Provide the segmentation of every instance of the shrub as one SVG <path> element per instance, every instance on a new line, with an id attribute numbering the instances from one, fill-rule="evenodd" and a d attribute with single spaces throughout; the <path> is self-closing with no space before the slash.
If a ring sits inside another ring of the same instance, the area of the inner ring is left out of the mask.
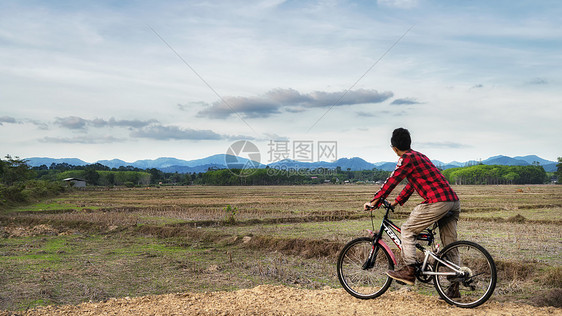
<path id="1" fill-rule="evenodd" d="M 236 207 L 232 207 L 229 203 L 224 209 L 225 215 L 225 222 L 228 224 L 234 224 L 236 223 L 236 219 L 235 217 L 237 212 L 237 208 Z"/>
<path id="2" fill-rule="evenodd" d="M 0 186 L 0 199 L 5 200 L 9 203 L 10 202 L 23 202 L 27 200 L 27 192 L 24 192 L 25 187 L 22 183 L 18 183 L 18 184 L 9 185 L 9 186 L 4 185 Z"/>
<path id="3" fill-rule="evenodd" d="M 28 202 L 31 199 L 36 199 L 54 196 L 65 191 L 65 187 L 60 183 L 41 180 L 30 180 L 23 182 L 18 182 L 11 185 L 0 184 L 0 206 L 4 206 L 16 203 Z"/>
<path id="4" fill-rule="evenodd" d="M 26 182 L 25 183 L 25 191 L 29 192 L 29 196 L 35 198 L 40 198 L 52 196 L 57 195 L 65 191 L 65 187 L 62 183 L 58 182 L 54 182 L 41 180 L 31 180 Z"/>

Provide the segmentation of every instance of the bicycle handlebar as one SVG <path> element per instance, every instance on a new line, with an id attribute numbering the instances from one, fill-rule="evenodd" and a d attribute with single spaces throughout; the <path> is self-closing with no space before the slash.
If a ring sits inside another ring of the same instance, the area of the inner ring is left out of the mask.
<path id="1" fill-rule="evenodd" d="M 392 206 L 390 202 L 385 199 L 384 201 L 383 199 L 383 206 L 384 204 L 385 208 L 389 208 L 390 210 L 394 212 L 394 207 Z"/>
<path id="2" fill-rule="evenodd" d="M 392 206 L 390 202 L 385 199 L 386 200 L 382 200 L 382 205 L 387 209 L 389 209 L 393 211 L 393 212 L 395 211 L 393 206 Z M 371 210 L 379 208 L 380 206 L 379 207 L 367 206 L 368 210 Z"/>

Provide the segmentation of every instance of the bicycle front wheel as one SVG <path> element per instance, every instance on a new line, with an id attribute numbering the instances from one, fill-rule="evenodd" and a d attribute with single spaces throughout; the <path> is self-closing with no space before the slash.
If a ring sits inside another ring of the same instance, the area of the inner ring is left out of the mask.
<path id="1" fill-rule="evenodd" d="M 377 244 L 373 245 L 372 239 L 365 237 L 351 240 L 342 250 L 339 255 L 337 263 L 337 274 L 340 282 L 344 289 L 354 297 L 362 299 L 371 299 L 379 296 L 387 290 L 393 280 L 386 275 L 387 270 L 393 270 L 394 265 L 390 255 L 384 248 Z M 370 260 L 371 255 L 375 256 Z"/>
<path id="2" fill-rule="evenodd" d="M 447 263 L 451 263 L 459 266 L 462 273 L 455 275 L 436 275 L 434 285 L 438 293 L 444 300 L 450 304 L 465 308 L 472 308 L 480 305 L 487 301 L 494 291 L 497 280 L 496 266 L 490 254 L 481 246 L 473 242 L 467 241 L 456 241 L 446 246 L 440 253 L 439 257 Z M 434 272 L 445 272 L 450 273 L 455 271 L 437 260 L 434 267 Z"/>

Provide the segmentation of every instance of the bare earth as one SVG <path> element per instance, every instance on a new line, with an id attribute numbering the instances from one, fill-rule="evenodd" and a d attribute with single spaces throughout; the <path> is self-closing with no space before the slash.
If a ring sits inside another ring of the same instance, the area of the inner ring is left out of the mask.
<path id="1" fill-rule="evenodd" d="M 536 307 L 520 304 L 488 302 L 474 309 L 462 309 L 451 306 L 437 298 L 421 295 L 404 288 L 398 291 L 385 293 L 380 298 L 369 300 L 361 300 L 353 298 L 342 289 L 307 290 L 282 286 L 262 285 L 251 289 L 245 289 L 232 292 L 184 293 L 127 298 L 111 299 L 105 302 L 85 303 L 75 306 L 47 306 L 21 313 L 20 315 L 339 315 L 448 315 L 562 315 L 562 309 L 551 307 Z M 0 312 L 0 316 L 13 314 L 9 312 Z"/>

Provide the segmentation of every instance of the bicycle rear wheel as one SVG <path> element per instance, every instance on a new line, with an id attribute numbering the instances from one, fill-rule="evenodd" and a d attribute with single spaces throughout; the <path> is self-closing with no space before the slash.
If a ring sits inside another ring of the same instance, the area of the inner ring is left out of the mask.
<path id="1" fill-rule="evenodd" d="M 439 256 L 442 260 L 457 264 L 462 272 L 462 275 L 450 276 L 436 275 L 434 281 L 434 286 L 441 297 L 450 304 L 465 308 L 472 308 L 480 305 L 487 301 L 494 291 L 497 280 L 496 266 L 490 254 L 481 246 L 473 242 L 467 241 L 457 241 L 448 245 L 441 251 Z M 439 272 L 453 272 L 453 270 L 438 261 L 434 265 L 434 271 Z"/>
<path id="2" fill-rule="evenodd" d="M 337 263 L 337 274 L 340 282 L 344 289 L 354 297 L 362 299 L 371 299 L 379 296 L 387 290 L 393 280 L 386 275 L 387 270 L 393 270 L 394 265 L 390 255 L 384 248 L 377 244 L 373 245 L 372 239 L 366 237 L 362 237 L 353 240 L 346 244 L 339 255 Z M 368 262 L 372 250 L 376 255 L 373 261 Z"/>

